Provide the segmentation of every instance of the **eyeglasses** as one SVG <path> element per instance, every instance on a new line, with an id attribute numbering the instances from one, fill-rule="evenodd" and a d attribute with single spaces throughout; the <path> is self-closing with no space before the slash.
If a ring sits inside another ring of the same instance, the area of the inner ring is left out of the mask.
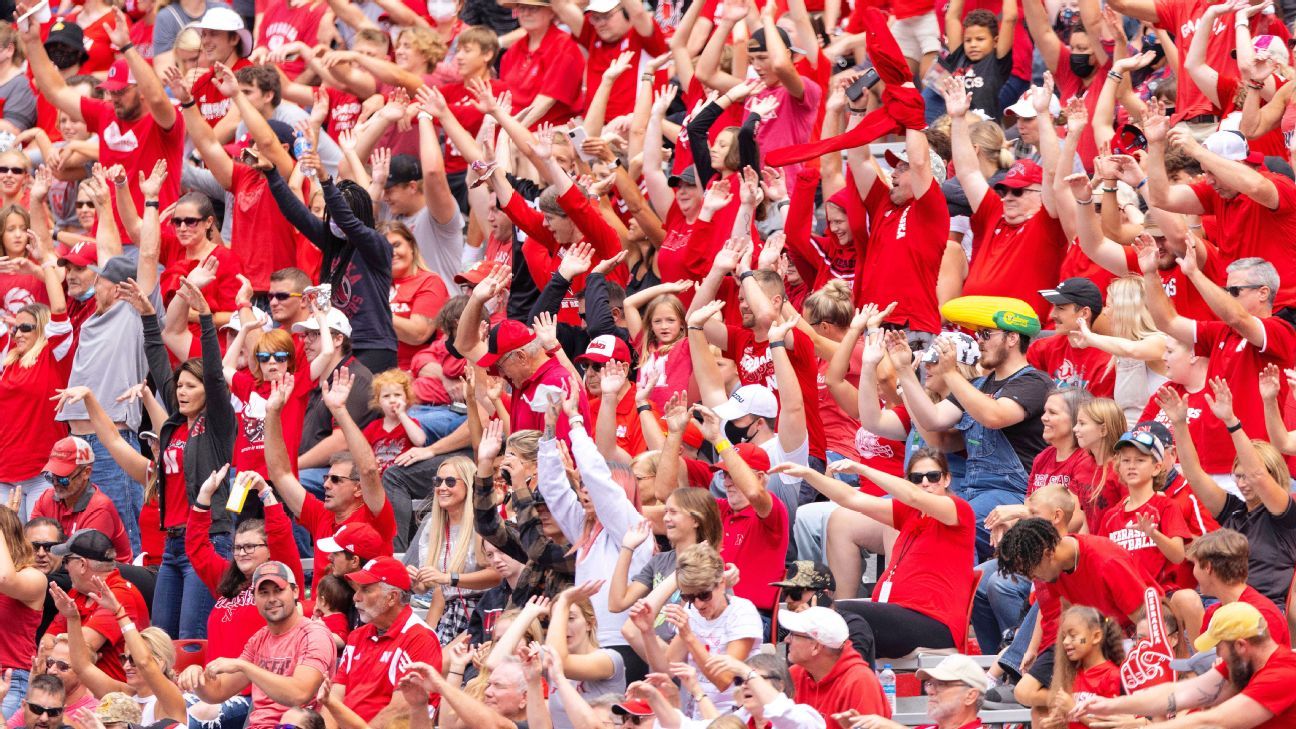
<path id="1" fill-rule="evenodd" d="M 328 474 L 326 478 L 328 482 L 334 485 L 338 485 L 345 481 L 359 482 L 359 479 L 351 476 L 344 476 L 336 474 Z"/>
<path id="2" fill-rule="evenodd" d="M 0 166 L 0 174 L 23 175 L 28 173 L 27 168 L 20 167 Z"/>
<path id="3" fill-rule="evenodd" d="M 206 220 L 206 218 L 190 217 L 173 217 L 171 220 L 172 225 L 176 228 L 189 227 L 195 227 Z"/>
<path id="4" fill-rule="evenodd" d="M 272 358 L 275 362 L 282 363 L 288 363 L 291 353 L 284 351 L 276 351 L 274 352 L 257 352 L 256 357 L 257 361 L 262 364 L 270 362 Z"/>
<path id="5" fill-rule="evenodd" d="M 1003 333 L 1003 330 L 993 329 L 981 329 L 976 332 L 977 339 L 981 341 L 989 341 L 994 334 Z"/>
<path id="6" fill-rule="evenodd" d="M 70 671 L 72 667 L 68 662 L 51 658 L 47 658 L 45 662 L 46 668 L 48 670 L 56 668 L 62 672 Z"/>
<path id="7" fill-rule="evenodd" d="M 75 209 L 93 209 L 96 207 L 94 201 L 84 201 L 80 200 L 75 202 Z"/>
<path id="8" fill-rule="evenodd" d="M 15 325 L 14 328 L 17 332 L 26 333 L 31 333 L 37 330 L 37 326 L 32 323 L 21 323 Z"/>
<path id="9" fill-rule="evenodd" d="M 598 372 L 602 371 L 606 363 L 590 362 L 587 366 L 591 371 Z"/>
<path id="10" fill-rule="evenodd" d="M 714 587 L 706 591 L 694 594 L 680 593 L 681 602 L 689 604 L 697 602 L 709 602 L 714 596 L 715 589 Z"/>
<path id="11" fill-rule="evenodd" d="M 1028 192 L 1040 192 L 1040 189 L 1032 188 L 1018 188 L 1020 189 L 1009 188 L 1005 186 L 999 186 L 995 190 L 1000 193 L 1001 197 L 1008 198 L 1019 198 Z"/>
<path id="12" fill-rule="evenodd" d="M 267 298 L 277 301 L 283 302 L 291 298 L 300 298 L 304 295 L 302 293 L 284 292 L 271 292 L 267 294 Z"/>
<path id="13" fill-rule="evenodd" d="M 39 551 L 51 552 L 53 547 L 61 543 L 58 542 L 31 542 L 34 551 L 41 552 Z"/>
<path id="14" fill-rule="evenodd" d="M 431 484 L 435 489 L 444 483 L 448 488 L 455 488 L 460 481 L 458 478 L 452 476 L 450 477 L 442 477 L 436 476 L 431 478 Z"/>
<path id="15" fill-rule="evenodd" d="M 26 704 L 28 709 L 34 714 L 38 716 L 42 714 L 51 717 L 56 717 L 62 715 L 64 711 L 64 707 L 45 707 L 28 701 Z"/>
<path id="16" fill-rule="evenodd" d="M 1225 291 L 1235 298 L 1239 297 L 1244 290 L 1258 289 L 1263 287 L 1264 285 L 1252 284 L 1254 285 L 1224 286 Z"/>
<path id="17" fill-rule="evenodd" d="M 943 690 L 952 687 L 967 687 L 967 685 L 959 681 L 950 681 L 928 680 L 923 682 L 923 688 L 926 693 L 933 694 L 938 693 Z"/>
<path id="18" fill-rule="evenodd" d="M 777 675 L 760 673 L 759 675 L 768 682 L 782 684 L 782 678 Z M 732 683 L 736 686 L 742 686 L 747 680 L 742 676 L 734 676 L 732 679 Z"/>
<path id="19" fill-rule="evenodd" d="M 925 481 L 932 483 L 938 483 L 944 475 L 941 471 L 927 471 L 925 472 L 913 472 L 906 475 L 907 480 L 916 485 L 920 485 Z"/>
<path id="20" fill-rule="evenodd" d="M 237 544 L 232 547 L 232 551 L 235 553 L 240 553 L 249 554 L 254 552 L 258 549 L 267 546 L 267 543 L 249 543 L 247 544 Z"/>

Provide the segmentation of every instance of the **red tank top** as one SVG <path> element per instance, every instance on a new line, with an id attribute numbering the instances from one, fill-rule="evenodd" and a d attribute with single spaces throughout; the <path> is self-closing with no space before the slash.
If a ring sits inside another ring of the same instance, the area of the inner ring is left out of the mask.
<path id="1" fill-rule="evenodd" d="M 9 669 L 30 670 L 36 651 L 35 635 L 42 619 L 42 610 L 30 608 L 21 602 L 4 594 L 0 594 L 0 625 L 5 625 L 10 639 L 0 641 L 0 669 Z"/>

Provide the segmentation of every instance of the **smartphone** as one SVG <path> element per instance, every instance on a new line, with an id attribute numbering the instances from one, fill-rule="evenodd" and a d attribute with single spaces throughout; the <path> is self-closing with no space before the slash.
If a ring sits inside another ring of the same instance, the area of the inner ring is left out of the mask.
<path id="1" fill-rule="evenodd" d="M 582 160 L 588 164 L 593 163 L 597 158 L 593 155 L 587 154 L 583 149 L 583 144 L 588 137 L 586 130 L 582 126 L 578 126 L 566 132 L 575 150 Z"/>
<path id="2" fill-rule="evenodd" d="M 864 94 L 868 90 L 872 89 L 880 80 L 879 75 L 875 68 L 870 67 L 853 83 L 846 89 L 845 93 L 850 101 L 855 102 L 859 100 Z"/>

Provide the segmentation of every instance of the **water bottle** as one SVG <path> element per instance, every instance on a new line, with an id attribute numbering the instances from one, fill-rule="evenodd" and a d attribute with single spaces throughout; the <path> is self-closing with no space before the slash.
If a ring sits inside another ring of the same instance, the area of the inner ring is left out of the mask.
<path id="1" fill-rule="evenodd" d="M 879 679 L 885 696 L 889 705 L 892 715 L 896 714 L 897 710 L 897 698 L 896 675 L 892 668 L 890 663 L 884 665 L 884 669 L 879 674 Z"/>
<path id="2" fill-rule="evenodd" d="M 302 155 L 312 151 L 312 146 L 310 142 L 301 131 L 296 131 L 292 146 L 293 157 L 299 160 Z M 316 177 L 318 171 L 313 168 L 304 169 L 303 173 L 309 177 Z"/>

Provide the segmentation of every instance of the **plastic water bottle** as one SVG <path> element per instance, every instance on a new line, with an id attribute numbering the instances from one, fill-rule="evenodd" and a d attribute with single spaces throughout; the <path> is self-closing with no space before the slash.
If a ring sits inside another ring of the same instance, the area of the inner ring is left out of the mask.
<path id="1" fill-rule="evenodd" d="M 884 669 L 879 674 L 879 680 L 893 716 L 897 711 L 897 698 L 896 675 L 892 668 L 890 663 L 884 665 Z"/>
<path id="2" fill-rule="evenodd" d="M 292 146 L 293 158 L 300 159 L 303 154 L 312 151 L 312 146 L 309 140 L 301 131 L 296 131 Z M 305 169 L 304 174 L 310 177 L 315 177 L 318 173 L 313 167 Z"/>

